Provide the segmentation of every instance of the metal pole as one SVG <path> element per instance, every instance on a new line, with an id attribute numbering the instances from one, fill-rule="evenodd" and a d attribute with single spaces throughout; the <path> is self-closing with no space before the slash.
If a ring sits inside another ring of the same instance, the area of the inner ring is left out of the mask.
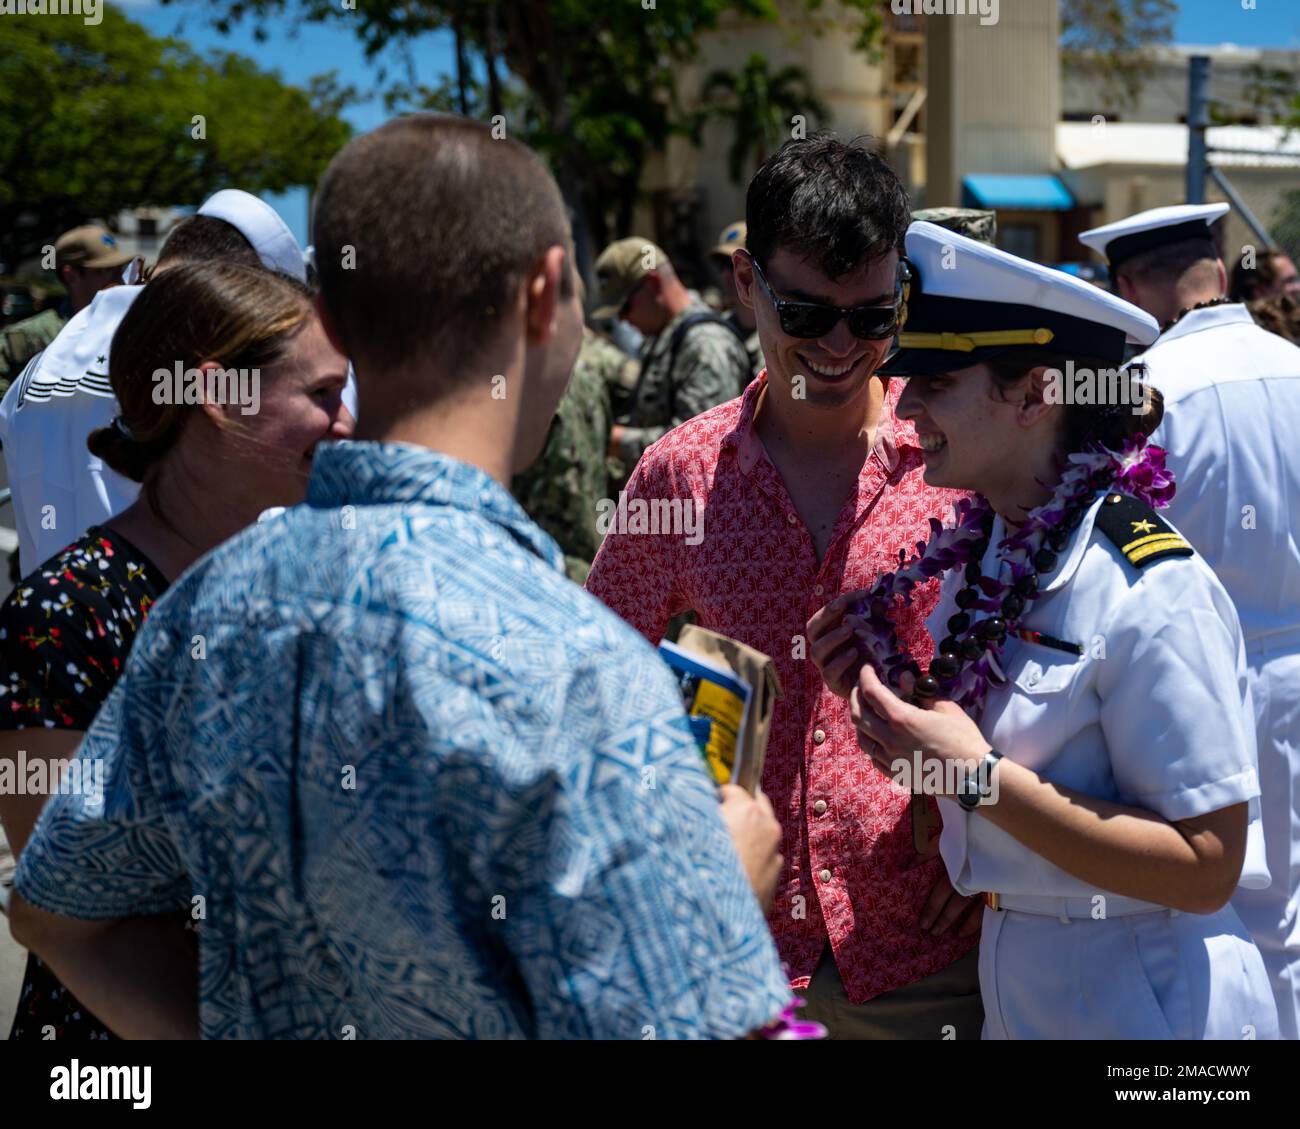
<path id="1" fill-rule="evenodd" d="M 1190 204 L 1203 204 L 1205 200 L 1205 183 L 1207 164 L 1206 130 L 1208 126 L 1208 100 L 1207 96 L 1210 61 L 1207 56 L 1192 56 L 1189 61 L 1188 106 L 1187 122 L 1188 126 L 1188 160 L 1186 172 L 1186 202 Z"/>
<path id="2" fill-rule="evenodd" d="M 1216 166 L 1209 166 L 1209 175 L 1249 227 L 1264 247 L 1270 248 L 1274 245 L 1267 230 L 1242 199 L 1226 176 Z"/>

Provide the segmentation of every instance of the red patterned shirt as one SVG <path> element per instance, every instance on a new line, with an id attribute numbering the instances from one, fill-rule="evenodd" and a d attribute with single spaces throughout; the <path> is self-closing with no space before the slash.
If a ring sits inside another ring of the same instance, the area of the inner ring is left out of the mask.
<path id="1" fill-rule="evenodd" d="M 897 565 L 898 550 L 928 539 L 931 516 L 949 521 L 957 492 L 927 487 L 914 428 L 894 415 L 900 384 L 889 389 L 873 449 L 859 473 L 857 492 L 845 503 L 819 566 L 812 540 L 754 427 L 754 412 L 765 383 L 765 373 L 749 385 L 742 397 L 711 409 L 671 431 L 645 452 L 626 488 L 626 502 L 680 500 L 681 505 L 644 507 L 662 514 L 693 506 L 694 522 L 685 519 L 677 535 L 631 535 L 616 525 L 604 539 L 586 587 L 657 645 L 672 616 L 692 608 L 700 624 L 745 642 L 774 658 L 784 693 L 776 705 L 762 783 L 783 826 L 784 867 L 769 922 L 795 989 L 806 987 L 829 938 L 848 998 L 856 1004 L 939 971 L 972 949 L 979 938 L 933 937 L 919 928 L 918 917 L 944 866 L 937 854 L 938 814 L 931 798 L 913 813 L 908 792 L 879 772 L 857 746 L 847 704 L 829 691 L 806 653 L 805 626 L 811 615 L 841 592 L 870 586 L 881 572 Z M 933 652 L 923 621 L 938 599 L 937 582 L 917 590 L 912 606 L 900 616 L 899 638 L 923 664 Z"/>

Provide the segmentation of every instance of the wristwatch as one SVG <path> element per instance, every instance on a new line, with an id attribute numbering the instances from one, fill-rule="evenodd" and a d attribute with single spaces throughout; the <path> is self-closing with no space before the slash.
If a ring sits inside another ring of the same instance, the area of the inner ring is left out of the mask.
<path id="1" fill-rule="evenodd" d="M 969 773 L 957 790 L 954 797 L 965 811 L 974 811 L 989 793 L 994 770 L 1003 755 L 995 749 L 990 748 L 975 771 Z"/>

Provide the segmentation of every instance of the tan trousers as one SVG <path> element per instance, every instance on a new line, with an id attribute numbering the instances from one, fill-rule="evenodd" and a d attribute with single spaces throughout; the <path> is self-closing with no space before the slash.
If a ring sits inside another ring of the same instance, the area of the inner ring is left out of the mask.
<path id="1" fill-rule="evenodd" d="M 949 966 L 917 982 L 899 987 L 858 1005 L 852 1004 L 848 999 L 828 943 L 808 988 L 798 993 L 808 1004 L 797 1013 L 799 1018 L 813 1020 L 826 1026 L 830 1039 L 853 1040 L 895 1039 L 922 1040 L 942 1039 L 979 1040 L 984 1022 L 978 972 L 978 947 Z"/>

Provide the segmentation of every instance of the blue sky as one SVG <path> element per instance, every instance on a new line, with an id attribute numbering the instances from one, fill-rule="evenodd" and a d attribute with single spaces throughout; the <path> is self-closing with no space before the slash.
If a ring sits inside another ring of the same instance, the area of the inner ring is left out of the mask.
<path id="1" fill-rule="evenodd" d="M 157 35 L 177 35 L 201 51 L 216 48 L 237 51 L 254 59 L 262 68 L 278 70 L 288 82 L 303 83 L 313 74 L 337 69 L 340 79 L 366 93 L 377 86 L 379 69 L 385 62 L 393 72 L 401 63 L 395 51 L 370 63 L 342 17 L 327 24 L 310 24 L 285 15 L 268 22 L 269 40 L 256 43 L 247 24 L 225 37 L 210 27 L 211 6 L 191 0 L 164 6 L 156 0 L 114 0 L 119 6 Z M 1176 43 L 1203 45 L 1223 43 L 1300 49 L 1300 0 L 1182 0 L 1174 37 Z M 413 45 L 418 80 L 436 86 L 439 76 L 453 69 L 453 49 L 450 33 L 436 33 L 424 37 Z M 306 193 L 298 191 L 267 199 L 282 213 L 301 241 L 305 241 L 307 218 Z M 381 101 L 377 98 L 350 108 L 344 115 L 359 131 L 373 128 L 386 118 Z"/>
<path id="2" fill-rule="evenodd" d="M 329 24 L 306 23 L 287 16 L 267 21 L 268 40 L 260 43 L 252 38 L 251 25 L 235 28 L 230 35 L 222 35 L 211 27 L 211 7 L 191 0 L 165 6 L 155 0 L 111 0 L 155 35 L 174 35 L 201 51 L 216 49 L 232 50 L 255 60 L 263 69 L 279 71 L 286 81 L 303 85 L 313 75 L 336 69 L 341 83 L 354 85 L 362 95 L 370 93 L 378 84 L 380 67 L 386 64 L 391 74 L 405 74 L 403 58 L 393 50 L 369 63 L 359 42 L 341 18 Z M 451 33 L 433 33 L 412 44 L 418 80 L 427 85 L 436 86 L 440 75 L 454 68 L 454 48 Z M 298 189 L 282 194 L 265 194 L 266 201 L 276 208 L 304 247 L 307 243 L 308 205 L 306 190 Z M 373 128 L 387 118 L 379 96 L 351 107 L 343 115 L 360 132 Z"/>
<path id="3" fill-rule="evenodd" d="M 1254 8 L 1243 7 L 1243 0 L 1182 0 L 1175 33 L 1175 43 L 1202 45 L 1226 43 L 1248 46 L 1300 49 L 1300 4 L 1295 0 L 1254 0 Z"/>

